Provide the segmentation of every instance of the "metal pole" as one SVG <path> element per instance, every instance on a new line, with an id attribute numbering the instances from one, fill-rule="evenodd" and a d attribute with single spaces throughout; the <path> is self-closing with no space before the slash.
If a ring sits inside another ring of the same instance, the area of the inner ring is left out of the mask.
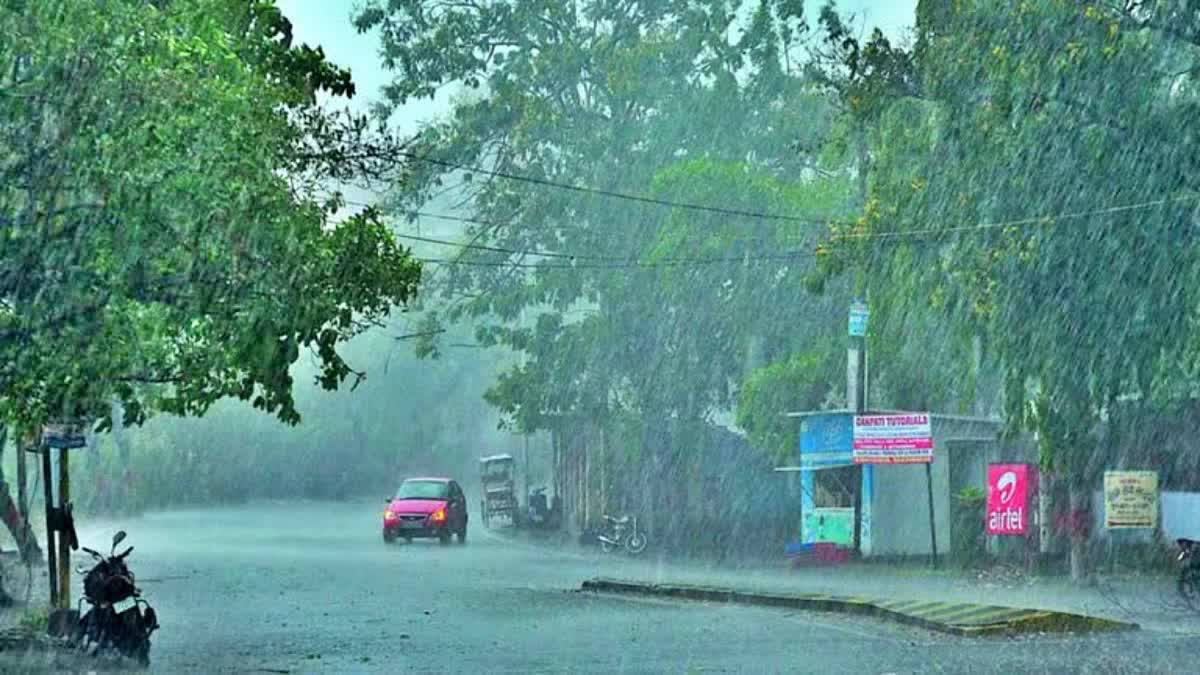
<path id="1" fill-rule="evenodd" d="M 938 553 L 936 533 L 934 505 L 934 498 L 932 482 L 931 462 L 925 462 L 925 469 L 927 484 L 928 507 L 930 532 L 931 550 L 931 562 L 934 569 L 938 569 Z"/>
<path id="2" fill-rule="evenodd" d="M 58 543 L 59 602 L 59 606 L 64 609 L 70 609 L 70 543 L 65 533 L 59 532 Z M 59 451 L 59 514 L 65 514 L 70 495 L 68 450 L 62 447 Z"/>
<path id="3" fill-rule="evenodd" d="M 852 337 L 853 384 L 850 403 L 855 415 L 861 415 L 865 409 L 865 369 L 864 364 L 865 358 L 866 342 L 863 337 Z M 856 554 L 861 555 L 862 513 L 863 509 L 862 500 L 863 464 L 856 464 L 852 471 L 853 520 L 853 549 Z"/>
<path id="4" fill-rule="evenodd" d="M 45 507 L 46 515 L 46 542 L 50 603 L 52 607 L 58 607 L 58 584 L 57 561 L 53 512 L 54 507 L 53 494 L 53 480 L 50 451 L 48 447 L 43 446 L 41 449 Z"/>

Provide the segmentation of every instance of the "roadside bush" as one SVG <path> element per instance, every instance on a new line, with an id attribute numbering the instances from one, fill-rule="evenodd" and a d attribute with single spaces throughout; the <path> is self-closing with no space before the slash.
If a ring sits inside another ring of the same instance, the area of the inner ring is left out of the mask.
<path id="1" fill-rule="evenodd" d="M 976 486 L 968 486 L 954 496 L 952 502 L 952 549 L 951 554 L 956 563 L 965 568 L 975 567 L 985 563 L 988 557 L 985 522 L 986 518 L 986 491 Z"/>

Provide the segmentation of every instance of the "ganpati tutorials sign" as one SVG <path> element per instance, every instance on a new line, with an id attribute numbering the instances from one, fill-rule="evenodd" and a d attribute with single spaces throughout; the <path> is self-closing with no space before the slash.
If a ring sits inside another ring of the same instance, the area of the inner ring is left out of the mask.
<path id="1" fill-rule="evenodd" d="M 1028 464 L 989 464 L 987 479 L 987 505 L 986 532 L 990 535 L 1025 535 L 1031 532 L 1030 516 L 1031 498 L 1035 491 L 1033 484 L 1036 479 L 1034 468 Z"/>
<path id="2" fill-rule="evenodd" d="M 1158 476 L 1156 471 L 1105 471 L 1104 478 L 1105 527 L 1109 529 L 1153 528 L 1157 526 L 1159 503 Z"/>
<path id="3" fill-rule="evenodd" d="M 928 463 L 933 461 L 933 440 L 929 413 L 907 413 L 887 415 L 859 415 L 854 417 L 853 436 L 853 462 L 858 463 Z"/>

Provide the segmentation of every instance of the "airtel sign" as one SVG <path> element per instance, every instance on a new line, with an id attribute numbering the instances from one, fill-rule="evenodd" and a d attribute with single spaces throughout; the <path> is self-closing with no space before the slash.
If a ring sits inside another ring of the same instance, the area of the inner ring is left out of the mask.
<path id="1" fill-rule="evenodd" d="M 1033 483 L 1036 479 L 1034 468 L 1028 464 L 990 464 L 988 468 L 988 485 L 986 530 L 987 534 L 1004 535 L 1023 535 L 1031 532 L 1029 519 L 1030 497 L 1034 492 Z"/>

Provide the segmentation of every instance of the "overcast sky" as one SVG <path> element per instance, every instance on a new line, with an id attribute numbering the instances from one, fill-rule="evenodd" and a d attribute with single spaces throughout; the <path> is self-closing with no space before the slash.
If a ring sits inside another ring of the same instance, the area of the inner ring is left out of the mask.
<path id="1" fill-rule="evenodd" d="M 360 108 L 377 97 L 380 89 L 389 79 L 380 64 L 377 38 L 372 35 L 358 35 L 348 19 L 359 0 L 279 0 L 278 5 L 293 22 L 297 40 L 323 47 L 327 56 L 335 63 L 351 68 L 359 91 L 354 107 Z M 897 37 L 913 23 L 916 0 L 844 0 L 837 5 L 845 12 L 852 12 L 861 17 L 868 27 L 880 26 L 891 36 Z M 406 133 L 416 132 L 422 122 L 446 111 L 449 105 L 449 92 L 442 92 L 437 99 L 411 102 L 393 120 L 399 130 Z M 815 23 L 821 1 L 809 1 L 811 23 Z"/>
<path id="2" fill-rule="evenodd" d="M 369 103 L 379 98 L 381 89 L 388 81 L 389 75 L 381 66 L 378 38 L 373 34 L 359 35 L 349 20 L 358 0 L 277 0 L 277 4 L 293 23 L 295 39 L 300 42 L 321 46 L 332 62 L 351 69 L 357 88 L 357 94 L 350 107 L 365 112 Z M 913 24 L 916 0 L 845 0 L 837 4 L 843 14 L 851 12 L 858 18 L 856 25 L 868 29 L 879 26 L 892 38 L 900 38 Z M 413 134 L 426 122 L 449 111 L 451 98 L 457 87 L 449 84 L 432 100 L 411 101 L 392 118 L 391 123 L 395 130 L 405 135 Z M 462 225 L 447 221 L 421 218 L 414 226 L 399 226 L 404 230 L 430 236 L 453 238 L 462 232 Z M 358 204 L 376 201 L 378 196 L 352 186 L 343 186 L 342 191 L 351 204 L 334 218 L 346 217 L 359 210 Z M 823 0 L 809 0 L 810 24 L 815 24 Z M 422 252 L 429 247 L 414 243 L 414 249 Z M 432 210 L 447 213 L 453 210 L 444 206 Z M 453 195 L 448 195 L 445 199 L 452 201 Z"/>

